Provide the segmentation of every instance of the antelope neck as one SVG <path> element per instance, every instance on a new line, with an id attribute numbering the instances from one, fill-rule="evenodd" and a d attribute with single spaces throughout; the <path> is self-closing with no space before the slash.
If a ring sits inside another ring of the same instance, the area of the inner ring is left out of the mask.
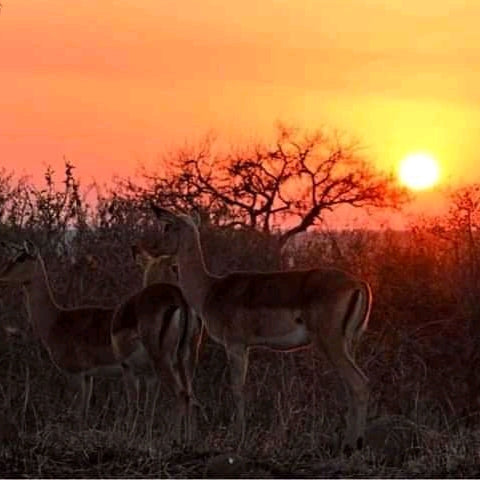
<path id="1" fill-rule="evenodd" d="M 34 328 L 42 339 L 55 322 L 58 311 L 61 309 L 54 299 L 48 277 L 43 260 L 38 257 L 36 269 L 31 281 L 24 288 L 29 306 L 30 319 Z"/>
<path id="2" fill-rule="evenodd" d="M 177 257 L 179 272 L 179 279 L 180 285 L 188 303 L 199 313 L 203 312 L 203 303 L 212 283 L 215 281 L 216 277 L 209 273 L 206 267 L 200 241 L 200 236 L 198 231 L 192 228 L 191 233 L 187 238 L 182 239 L 181 246 L 178 252 Z"/>

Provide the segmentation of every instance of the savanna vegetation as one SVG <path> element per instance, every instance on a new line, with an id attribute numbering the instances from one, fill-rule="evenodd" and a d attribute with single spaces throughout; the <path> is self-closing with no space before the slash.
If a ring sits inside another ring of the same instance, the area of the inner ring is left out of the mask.
<path id="1" fill-rule="evenodd" d="M 389 477 L 478 476 L 480 436 L 477 426 L 480 392 L 480 253 L 480 185 L 470 185 L 449 194 L 450 211 L 440 219 L 423 220 L 405 231 L 377 230 L 329 230 L 321 226 L 323 214 L 344 204 L 356 208 L 399 208 L 409 197 L 391 178 L 375 171 L 355 145 L 325 133 L 306 135 L 287 129 L 279 129 L 277 143 L 216 154 L 210 140 L 195 148 L 174 153 L 157 171 L 142 170 L 135 178 L 116 178 L 109 187 L 79 184 L 73 165 L 66 163 L 64 173 L 47 169 L 41 186 L 4 170 L 0 172 L 0 239 L 15 242 L 32 239 L 43 252 L 57 301 L 64 306 L 91 304 L 113 306 L 141 287 L 141 271 L 130 256 L 130 245 L 140 240 L 154 250 L 159 227 L 148 207 L 150 199 L 166 207 L 185 210 L 198 209 L 203 217 L 202 240 L 209 268 L 218 275 L 235 269 L 271 270 L 331 265 L 346 269 L 369 281 L 375 297 L 369 327 L 355 351 L 358 363 L 370 379 L 371 393 L 366 448 L 348 457 L 339 454 L 345 399 L 342 383 L 324 356 L 310 350 L 288 354 L 259 350 L 252 352 L 247 382 L 247 441 L 239 456 L 225 457 L 236 447 L 229 416 L 233 413 L 224 349 L 208 340 L 202 350 L 194 386 L 208 418 L 199 415 L 194 444 L 185 448 L 172 443 L 169 420 L 173 396 L 161 387 L 154 424 L 150 425 L 140 410 L 135 423 L 125 423 L 126 402 L 121 381 L 97 379 L 87 427 L 75 423 L 74 406 L 77 393 L 52 363 L 29 325 L 20 288 L 0 287 L 0 470 L 3 476 L 120 477 L 186 477 L 219 476 L 301 477 L 374 476 Z M 9 251 L 0 251 L 1 265 L 8 259 Z"/>

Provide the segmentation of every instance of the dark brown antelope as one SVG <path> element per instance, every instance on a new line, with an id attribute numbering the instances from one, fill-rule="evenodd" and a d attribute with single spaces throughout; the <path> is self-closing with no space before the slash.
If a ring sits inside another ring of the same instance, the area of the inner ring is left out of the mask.
<path id="1" fill-rule="evenodd" d="M 198 342 L 198 333 L 200 329 L 197 318 L 187 304 L 179 287 L 167 281 L 176 277 L 171 267 L 171 260 L 156 263 L 152 257 L 144 282 L 144 287 L 119 305 L 113 316 L 111 330 L 111 337 L 116 357 L 119 361 L 144 353 L 149 357 L 159 378 L 163 378 L 176 397 L 179 413 L 176 417 L 175 430 L 179 439 L 182 420 L 185 424 L 185 432 L 187 444 L 191 441 L 191 425 L 194 405 L 199 405 L 194 397 L 192 385 L 196 346 Z M 145 257 L 146 252 L 141 251 Z M 152 268 L 156 271 L 154 276 Z"/>
<path id="2" fill-rule="evenodd" d="M 178 286 L 178 267 L 175 261 L 174 257 L 166 255 L 153 255 L 145 246 L 138 242 L 131 247 L 131 251 L 134 261 L 143 269 L 143 286 L 145 287 L 154 283 L 163 282 L 171 283 Z M 204 334 L 203 324 L 199 316 L 190 307 L 190 317 L 192 320 L 189 325 L 190 330 L 188 331 L 189 344 L 185 354 L 184 362 L 188 367 L 190 374 L 189 378 L 193 379 L 198 361 L 199 352 Z"/>
<path id="3" fill-rule="evenodd" d="M 79 384 L 81 392 L 80 405 L 80 417 L 85 421 L 88 412 L 94 376 L 124 376 L 129 402 L 137 396 L 136 383 L 131 381 L 129 376 L 130 366 L 128 360 L 120 364 L 114 353 L 111 341 L 110 332 L 113 309 L 109 308 L 86 306 L 66 309 L 58 305 L 54 297 L 44 261 L 37 247 L 31 241 L 27 241 L 21 246 L 12 244 L 7 246 L 16 252 L 5 265 L 0 273 L 0 283 L 22 285 L 26 296 L 27 309 L 33 332 L 46 348 L 53 363 L 74 382 Z"/>
<path id="4" fill-rule="evenodd" d="M 153 211 L 164 226 L 160 247 L 162 254 L 175 256 L 178 264 L 179 284 L 187 301 L 201 317 L 210 336 L 225 347 L 230 366 L 232 388 L 237 412 L 237 426 L 242 444 L 245 433 L 245 417 L 244 384 L 248 366 L 249 348 L 260 346 L 282 351 L 292 351 L 313 346 L 323 351 L 338 371 L 346 386 L 349 394 L 349 408 L 346 418 L 346 431 L 343 445 L 344 451 L 361 447 L 364 436 L 369 395 L 368 380 L 354 362 L 351 351 L 352 341 L 357 340 L 367 325 L 372 301 L 371 289 L 367 283 L 343 271 L 334 269 L 293 270 L 268 273 L 252 272 L 236 272 L 221 277 L 210 274 L 205 265 L 197 224 L 188 215 L 177 215 L 165 209 L 152 205 Z"/>

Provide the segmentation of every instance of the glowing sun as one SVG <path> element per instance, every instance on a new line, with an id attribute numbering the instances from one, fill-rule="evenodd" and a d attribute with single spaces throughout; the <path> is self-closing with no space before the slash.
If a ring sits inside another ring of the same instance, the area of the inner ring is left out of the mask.
<path id="1" fill-rule="evenodd" d="M 433 156 L 425 153 L 415 153 L 406 156 L 402 161 L 399 168 L 399 177 L 401 182 L 410 189 L 417 190 L 427 189 L 434 186 L 438 182 L 439 176 L 439 168 L 438 163 Z"/>

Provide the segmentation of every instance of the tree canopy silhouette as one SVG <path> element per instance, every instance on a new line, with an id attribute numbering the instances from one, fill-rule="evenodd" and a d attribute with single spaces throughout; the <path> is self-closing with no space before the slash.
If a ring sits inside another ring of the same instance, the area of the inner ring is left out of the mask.
<path id="1" fill-rule="evenodd" d="M 219 225 L 248 227 L 268 233 L 280 230 L 280 244 L 285 243 L 291 236 L 304 231 L 321 220 L 324 213 L 342 205 L 349 205 L 353 207 L 398 207 L 408 199 L 406 191 L 398 185 L 393 177 L 375 169 L 362 152 L 358 143 L 345 141 L 337 134 L 329 134 L 321 130 L 311 134 L 279 125 L 276 140 L 273 144 L 257 144 L 249 148 L 239 149 L 227 154 L 214 154 L 212 138 L 207 138 L 198 148 L 180 151 L 162 167 L 162 172 L 149 171 L 145 167 L 142 172 L 143 184 L 123 181 L 122 188 L 141 202 L 153 200 L 166 207 L 188 210 L 195 208 L 208 214 L 211 221 Z"/>

